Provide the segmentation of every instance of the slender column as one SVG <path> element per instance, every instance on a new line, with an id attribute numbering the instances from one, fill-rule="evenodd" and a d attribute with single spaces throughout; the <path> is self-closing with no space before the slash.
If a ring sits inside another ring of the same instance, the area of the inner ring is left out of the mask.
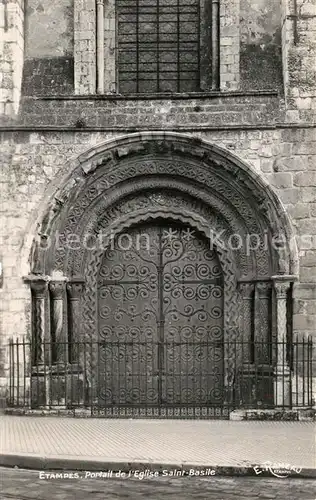
<path id="1" fill-rule="evenodd" d="M 80 341 L 80 323 L 81 319 L 80 310 L 80 301 L 83 289 L 84 283 L 84 279 L 75 279 L 67 283 L 67 289 L 69 301 L 69 307 L 68 326 L 70 350 L 70 360 L 72 363 L 78 361 L 78 345 L 75 343 Z"/>
<path id="2" fill-rule="evenodd" d="M 277 304 L 277 342 L 286 343 L 287 337 L 287 293 L 290 287 L 290 282 L 286 281 L 280 282 L 275 282 L 274 286 L 275 286 Z M 278 348 L 277 357 L 277 365 L 285 365 L 285 357 L 283 349 Z"/>
<path id="3" fill-rule="evenodd" d="M 49 286 L 51 301 L 51 337 L 53 349 L 52 352 L 52 363 L 62 363 L 64 364 L 68 362 L 68 341 L 66 332 L 63 323 L 65 281 L 50 281 Z"/>
<path id="4" fill-rule="evenodd" d="M 242 350 L 242 362 L 248 364 L 252 361 L 251 358 L 251 346 L 253 338 L 252 331 L 253 322 L 252 315 L 253 294 L 254 290 L 254 283 L 240 283 L 240 290 L 242 297 L 242 343 L 243 341 Z"/>
<path id="5" fill-rule="evenodd" d="M 285 278 L 279 277 L 275 277 L 275 283 L 277 318 L 277 364 L 275 372 L 275 392 L 274 396 L 275 404 L 279 406 L 288 405 L 290 402 L 290 370 L 287 363 L 286 354 L 287 328 L 287 293 L 290 287 L 291 281 Z"/>
<path id="6" fill-rule="evenodd" d="M 219 89 L 220 85 L 220 70 L 219 47 L 219 0 L 212 0 L 212 60 L 212 89 L 215 90 Z"/>
<path id="7" fill-rule="evenodd" d="M 33 314 L 32 323 L 33 323 L 32 340 L 34 347 L 32 364 L 35 365 L 44 364 L 45 321 L 45 301 L 47 294 L 47 279 L 39 276 L 29 281 L 32 292 L 32 310 Z"/>
<path id="8" fill-rule="evenodd" d="M 100 95 L 104 93 L 104 56 L 105 58 L 104 51 L 104 0 L 96 0 L 97 6 L 97 91 Z"/>
<path id="9" fill-rule="evenodd" d="M 256 347 L 255 352 L 255 362 L 263 364 L 261 363 L 269 364 L 270 359 L 271 339 L 270 331 L 271 333 L 269 313 L 271 293 L 271 282 L 260 282 L 256 284 L 255 305 L 255 343 Z"/>

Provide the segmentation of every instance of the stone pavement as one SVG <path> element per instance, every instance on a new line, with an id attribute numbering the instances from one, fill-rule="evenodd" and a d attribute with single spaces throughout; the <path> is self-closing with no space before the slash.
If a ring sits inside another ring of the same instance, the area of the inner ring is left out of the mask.
<path id="1" fill-rule="evenodd" d="M 268 462 L 274 464 L 284 464 L 303 469 L 299 475 L 293 471 L 295 477 L 303 477 L 305 471 L 316 471 L 315 438 L 315 424 L 310 422 L 294 422 L 234 421 L 214 420 L 209 421 L 185 420 L 137 420 L 121 419 L 37 417 L 15 416 L 0 416 L 1 442 L 0 465 L 40 469 L 129 470 L 138 466 L 147 467 L 151 470 L 159 468 L 207 467 L 241 469 L 252 469 L 256 465 L 262 466 Z"/>
<path id="2" fill-rule="evenodd" d="M 36 471 L 0 468 L 1 500 L 115 500 L 119 499 L 142 500 L 146 499 L 161 500 L 275 500 L 315 500 L 316 485 L 314 480 L 265 478 L 247 477 L 229 477 L 197 478 L 187 477 L 179 478 L 135 479 L 93 479 L 86 477 L 86 473 L 77 473 L 79 477 L 75 479 L 41 479 L 42 472 Z"/>

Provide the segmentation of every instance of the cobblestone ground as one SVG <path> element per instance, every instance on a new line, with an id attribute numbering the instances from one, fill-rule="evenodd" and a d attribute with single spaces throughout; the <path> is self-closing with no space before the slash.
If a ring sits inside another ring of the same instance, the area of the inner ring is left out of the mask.
<path id="1" fill-rule="evenodd" d="M 2 500 L 102 500 L 128 499 L 135 500 L 145 499 L 162 500 L 191 500 L 195 499 L 204 500 L 249 500 L 253 499 L 272 500 L 316 500 L 316 481 L 304 479 L 250 478 L 241 477 L 231 478 L 220 477 L 198 478 L 187 477 L 179 478 L 147 478 L 142 480 L 136 479 L 97 479 L 85 478 L 85 472 L 76 473 L 81 477 L 77 479 L 40 479 L 40 472 L 15 469 L 8 469 L 0 468 Z"/>

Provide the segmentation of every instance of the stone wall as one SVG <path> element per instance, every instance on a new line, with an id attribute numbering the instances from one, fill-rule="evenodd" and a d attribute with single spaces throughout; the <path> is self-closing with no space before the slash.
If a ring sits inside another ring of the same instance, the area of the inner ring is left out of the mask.
<path id="1" fill-rule="evenodd" d="M 79 99 L 75 98 L 23 98 L 19 123 L 25 126 L 64 126 L 87 128 L 91 127 L 122 128 L 126 130 L 161 128 L 182 129 L 192 130 L 204 127 L 239 124 L 252 126 L 265 124 L 271 126 L 278 120 L 284 120 L 282 104 L 276 93 L 256 93 L 242 94 L 234 93 L 200 94 L 194 98 L 186 96 L 180 96 L 176 99 L 162 98 L 148 94 L 146 98 L 140 98 L 136 99 L 113 96 L 104 98 L 92 97 Z"/>
<path id="2" fill-rule="evenodd" d="M 24 24 L 23 0 L 9 0 L 1 2 L 0 7 L 0 115 L 13 116 L 18 113 L 21 93 L 22 71 L 23 65 L 24 43 Z"/>
<path id="3" fill-rule="evenodd" d="M 281 19 L 281 14 L 280 3 L 276 0 L 241 0 L 240 24 L 241 40 L 240 57 L 241 85 L 243 89 L 251 88 L 252 89 L 261 88 L 269 89 L 282 88 Z"/>
<path id="4" fill-rule="evenodd" d="M 316 95 L 315 91 L 316 71 L 315 59 L 316 45 L 316 0 L 282 0 L 282 37 L 283 71 L 284 85 L 288 119 L 292 121 L 305 120 L 315 120 L 316 106 Z"/>
<path id="5" fill-rule="evenodd" d="M 96 90 L 96 4 L 95 0 L 74 0 L 74 89 L 76 94 L 94 94 Z"/>
<path id="6" fill-rule="evenodd" d="M 61 0 L 57 2 L 52 2 L 48 0 L 28 0 L 25 15 L 25 58 L 24 63 L 23 86 L 22 90 L 24 95 L 39 95 L 73 93 L 73 39 L 74 35 L 73 8 L 73 0 Z"/>
<path id="7" fill-rule="evenodd" d="M 116 51 L 116 21 L 115 4 L 115 0 L 110 0 L 105 3 L 104 20 L 104 58 L 105 62 L 104 67 L 104 92 L 107 93 L 111 92 L 115 92 L 117 85 Z"/>

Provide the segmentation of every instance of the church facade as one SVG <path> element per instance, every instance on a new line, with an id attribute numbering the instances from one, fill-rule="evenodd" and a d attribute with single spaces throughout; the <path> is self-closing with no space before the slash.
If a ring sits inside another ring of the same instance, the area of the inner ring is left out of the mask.
<path id="1" fill-rule="evenodd" d="M 236 0 L 64 0 L 55 4 L 46 0 L 8 1 L 0 5 L 0 41 L 1 193 L 1 396 L 5 406 L 37 409 L 93 409 L 108 416 L 225 417 L 235 408 L 310 408 L 315 404 L 316 264 L 316 202 L 315 62 L 316 1 L 284 0 L 280 2 Z"/>

